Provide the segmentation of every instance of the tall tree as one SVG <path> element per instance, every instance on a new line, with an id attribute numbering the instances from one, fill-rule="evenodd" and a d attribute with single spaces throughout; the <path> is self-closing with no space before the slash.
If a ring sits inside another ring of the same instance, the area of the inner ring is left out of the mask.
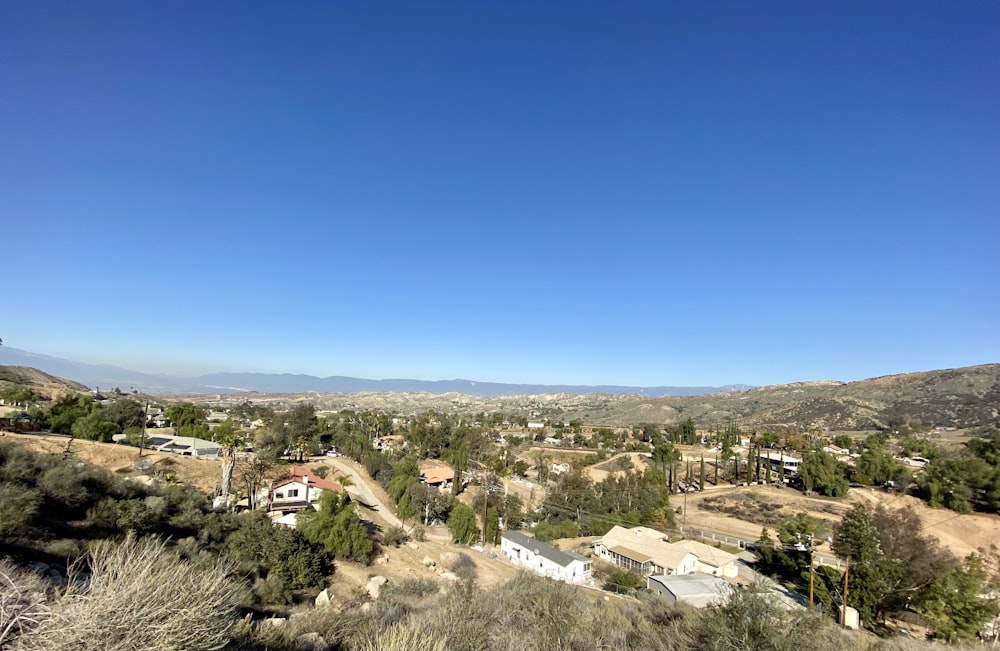
<path id="1" fill-rule="evenodd" d="M 849 605 L 857 609 L 866 625 L 871 626 L 884 616 L 891 587 L 898 582 L 904 569 L 902 564 L 886 556 L 882 548 L 879 530 L 875 525 L 872 511 L 865 504 L 858 504 L 846 514 L 836 530 L 832 547 L 836 555 L 851 562 L 848 581 Z"/>
<path id="2" fill-rule="evenodd" d="M 460 544 L 472 544 L 478 539 L 479 533 L 476 523 L 476 515 L 472 508 L 464 503 L 456 500 L 449 516 L 447 525 L 453 541 Z"/>
<path id="3" fill-rule="evenodd" d="M 220 495 L 224 500 L 228 500 L 235 464 L 236 450 L 243 445 L 244 436 L 234 421 L 230 418 L 212 430 L 212 435 L 216 443 L 220 445 L 223 452 L 222 475 L 220 485 Z"/>
<path id="4" fill-rule="evenodd" d="M 831 455 L 821 450 L 811 450 L 804 457 L 799 470 L 799 475 L 807 491 L 818 491 L 829 497 L 842 497 L 848 493 L 848 483 L 844 475 L 844 470 L 841 464 Z"/>

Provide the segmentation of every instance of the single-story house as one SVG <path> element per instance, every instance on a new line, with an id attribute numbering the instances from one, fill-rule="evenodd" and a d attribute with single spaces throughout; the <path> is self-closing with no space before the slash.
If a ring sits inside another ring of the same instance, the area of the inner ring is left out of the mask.
<path id="1" fill-rule="evenodd" d="M 546 577 L 573 584 L 585 583 L 591 580 L 591 560 L 572 552 L 563 552 L 547 544 L 518 531 L 506 531 L 501 538 L 501 553 L 515 565 L 523 567 L 535 573 Z"/>
<path id="2" fill-rule="evenodd" d="M 695 540 L 683 540 L 672 544 L 672 548 L 693 554 L 697 559 L 697 572 L 728 578 L 734 578 L 738 576 L 737 556 L 723 550 Z"/>
<path id="3" fill-rule="evenodd" d="M 646 527 L 627 528 L 616 525 L 593 545 L 597 557 L 645 576 L 656 574 L 679 575 L 695 573 L 698 567 L 698 559 L 696 555 L 687 550 L 677 548 L 670 543 L 665 533 Z"/>
<path id="4" fill-rule="evenodd" d="M 345 490 L 339 483 L 318 477 L 306 469 L 293 466 L 285 476 L 275 481 L 270 489 L 267 501 L 268 511 L 273 514 L 287 514 L 309 509 L 318 510 L 318 503 L 324 491 L 328 490 L 340 494 Z"/>
<path id="5" fill-rule="evenodd" d="M 429 465 L 420 469 L 420 481 L 430 486 L 435 486 L 442 490 L 451 490 L 453 482 L 455 478 L 455 472 L 450 466 L 433 465 Z"/>
<path id="6" fill-rule="evenodd" d="M 221 456 L 223 451 L 219 444 L 214 442 L 192 437 L 182 437 L 157 433 L 153 434 L 146 433 L 142 444 L 145 449 L 161 452 L 169 452 L 182 455 L 203 458 L 217 458 Z M 123 435 L 114 435 L 113 440 L 120 442 L 127 438 Z"/>
<path id="7" fill-rule="evenodd" d="M 647 589 L 652 592 L 666 599 L 670 605 L 685 603 L 698 608 L 708 607 L 722 603 L 726 598 L 733 587 L 723 579 L 713 576 L 702 574 L 691 574 L 677 576 L 655 575 L 647 577 Z"/>

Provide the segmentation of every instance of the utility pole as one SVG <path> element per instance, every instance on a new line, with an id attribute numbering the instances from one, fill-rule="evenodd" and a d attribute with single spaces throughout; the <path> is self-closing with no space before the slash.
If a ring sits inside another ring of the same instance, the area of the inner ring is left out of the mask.
<path id="1" fill-rule="evenodd" d="M 146 433 L 146 426 L 148 419 L 148 414 L 149 404 L 148 399 L 145 404 L 143 415 L 142 432 L 140 440 L 140 448 L 138 456 L 142 458 Z"/>
<path id="2" fill-rule="evenodd" d="M 847 623 L 848 591 L 849 558 L 848 556 L 845 560 L 844 583 L 842 617 L 842 625 L 846 627 Z"/>
<path id="3" fill-rule="evenodd" d="M 809 599 L 810 609 L 812 609 L 814 602 L 814 565 L 813 552 L 814 548 L 810 540 L 809 555 Z"/>
<path id="4" fill-rule="evenodd" d="M 688 491 L 685 487 L 684 493 L 684 497 L 683 516 L 682 514 L 683 520 L 683 524 L 687 525 L 686 524 L 687 506 L 686 508 L 687 499 L 687 495 Z"/>

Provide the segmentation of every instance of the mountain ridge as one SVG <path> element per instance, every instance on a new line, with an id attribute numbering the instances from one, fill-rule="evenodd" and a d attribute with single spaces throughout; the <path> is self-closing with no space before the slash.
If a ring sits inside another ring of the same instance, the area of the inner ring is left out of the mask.
<path id="1" fill-rule="evenodd" d="M 152 393 L 167 394 L 271 393 L 294 393 L 423 392 L 436 394 L 455 393 L 486 397 L 567 393 L 578 395 L 606 393 L 613 394 L 634 394 L 648 397 L 705 395 L 722 392 L 744 391 L 753 387 L 740 384 L 692 387 L 665 386 L 645 387 L 618 385 L 558 385 L 487 382 L 463 379 L 441 380 L 419 380 L 399 378 L 371 379 L 332 375 L 327 377 L 290 373 L 245 373 L 219 372 L 186 377 L 147 373 L 104 364 L 90 364 L 8 347 L 0 347 L 0 364 L 32 367 L 55 376 L 74 380 L 92 388 L 108 388 L 135 389 Z"/>

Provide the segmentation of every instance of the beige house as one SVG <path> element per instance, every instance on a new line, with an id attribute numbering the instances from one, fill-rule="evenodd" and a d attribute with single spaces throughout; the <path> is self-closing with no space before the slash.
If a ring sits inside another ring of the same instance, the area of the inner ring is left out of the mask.
<path id="1" fill-rule="evenodd" d="M 599 558 L 644 575 L 682 575 L 702 573 L 719 577 L 734 578 L 738 575 L 737 556 L 695 540 L 684 540 L 670 544 L 667 534 L 647 527 L 627 528 L 616 526 L 594 544 L 595 553 Z"/>
<path id="2" fill-rule="evenodd" d="M 737 556 L 723 550 L 695 540 L 683 540 L 672 544 L 675 549 L 683 550 L 692 554 L 697 558 L 697 572 L 708 574 L 719 577 L 734 578 L 738 576 Z"/>
<path id="3" fill-rule="evenodd" d="M 620 526 L 616 526 L 595 542 L 594 551 L 599 558 L 646 576 L 654 574 L 670 575 L 679 574 L 690 574 L 697 571 L 698 560 L 695 555 L 686 550 L 676 548 L 669 543 L 667 535 L 662 532 L 646 527 L 636 527 L 628 529 Z"/>

